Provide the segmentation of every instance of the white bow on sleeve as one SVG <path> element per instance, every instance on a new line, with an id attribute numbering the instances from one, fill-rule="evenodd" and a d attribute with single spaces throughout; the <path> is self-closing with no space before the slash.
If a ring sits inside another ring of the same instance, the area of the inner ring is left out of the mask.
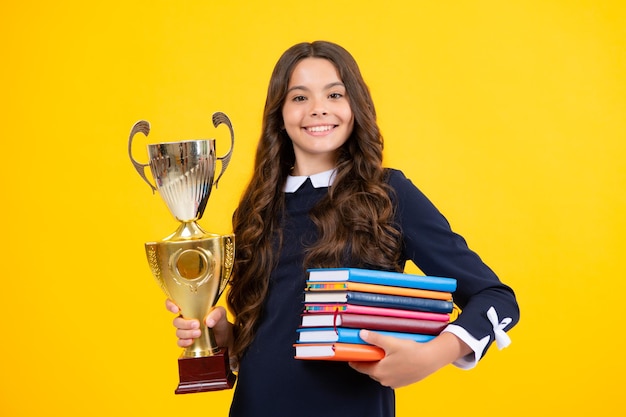
<path id="1" fill-rule="evenodd" d="M 487 316 L 491 323 L 493 327 L 496 342 L 497 346 L 500 350 L 508 346 L 511 342 L 511 340 L 504 330 L 512 321 L 511 317 L 507 317 L 499 321 L 497 313 L 494 307 L 492 305 L 487 312 Z"/>

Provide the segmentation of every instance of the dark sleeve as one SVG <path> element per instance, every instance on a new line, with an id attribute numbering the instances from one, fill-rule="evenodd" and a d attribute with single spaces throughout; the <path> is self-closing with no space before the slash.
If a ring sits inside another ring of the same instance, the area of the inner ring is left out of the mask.
<path id="1" fill-rule="evenodd" d="M 487 316 L 487 312 L 492 306 L 497 314 L 499 321 L 510 317 L 510 321 L 503 330 L 508 331 L 519 321 L 519 309 L 513 290 L 499 279 L 492 269 L 487 266 L 476 253 L 469 248 L 464 238 L 451 230 L 449 222 L 422 192 L 400 171 L 391 170 L 389 182 L 395 193 L 397 204 L 397 219 L 402 231 L 404 241 L 403 260 L 411 260 L 427 275 L 455 278 L 457 282 L 457 289 L 453 295 L 455 303 L 463 310 L 454 323 L 467 331 L 470 335 L 479 340 L 489 335 L 489 341 L 482 353 L 483 355 L 495 338 L 494 326 Z"/>

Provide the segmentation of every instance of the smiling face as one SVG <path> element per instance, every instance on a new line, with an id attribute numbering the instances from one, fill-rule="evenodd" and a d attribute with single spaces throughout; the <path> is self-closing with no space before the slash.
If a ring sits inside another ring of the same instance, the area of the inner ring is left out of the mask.
<path id="1" fill-rule="evenodd" d="M 294 175 L 310 175 L 334 168 L 338 149 L 345 143 L 352 132 L 354 124 L 354 118 L 344 85 L 334 65 L 329 60 L 320 58 L 305 58 L 296 65 L 289 80 L 288 90 L 282 110 L 284 127 L 293 144 L 295 156 Z"/>

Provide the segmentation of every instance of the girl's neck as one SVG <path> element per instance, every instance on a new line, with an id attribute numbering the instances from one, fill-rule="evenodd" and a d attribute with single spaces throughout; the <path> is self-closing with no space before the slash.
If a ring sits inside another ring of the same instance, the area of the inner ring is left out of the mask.
<path id="1" fill-rule="evenodd" d="M 329 161 L 306 161 L 309 163 L 304 163 L 296 161 L 292 169 L 290 174 L 294 176 L 309 176 L 323 172 L 328 171 L 336 167 L 336 163 Z"/>

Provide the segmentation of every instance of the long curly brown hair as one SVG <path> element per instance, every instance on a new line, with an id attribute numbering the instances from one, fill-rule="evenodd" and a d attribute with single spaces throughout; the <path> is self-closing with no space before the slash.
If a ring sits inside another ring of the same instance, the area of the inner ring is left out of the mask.
<path id="1" fill-rule="evenodd" d="M 328 194 L 310 213 L 319 231 L 319 240 L 306 251 L 304 267 L 335 267 L 345 265 L 398 270 L 401 241 L 400 232 L 395 224 L 391 190 L 386 181 L 386 172 L 382 166 L 383 139 L 376 122 L 375 108 L 368 88 L 353 57 L 341 46 L 325 41 L 318 41 L 311 43 L 300 43 L 286 50 L 275 66 L 270 81 L 264 110 L 262 132 L 256 153 L 253 175 L 233 216 L 233 226 L 236 239 L 235 262 L 228 299 L 229 306 L 235 317 L 234 327 L 235 341 L 231 355 L 239 358 L 252 341 L 268 290 L 269 277 L 277 259 L 274 249 L 276 244 L 283 245 L 280 224 L 285 202 L 282 189 L 295 161 L 293 146 L 283 128 L 282 110 L 290 77 L 294 68 L 302 59 L 311 57 L 327 59 L 335 66 L 344 85 L 354 118 L 353 132 L 338 153 L 335 180 Z"/>

